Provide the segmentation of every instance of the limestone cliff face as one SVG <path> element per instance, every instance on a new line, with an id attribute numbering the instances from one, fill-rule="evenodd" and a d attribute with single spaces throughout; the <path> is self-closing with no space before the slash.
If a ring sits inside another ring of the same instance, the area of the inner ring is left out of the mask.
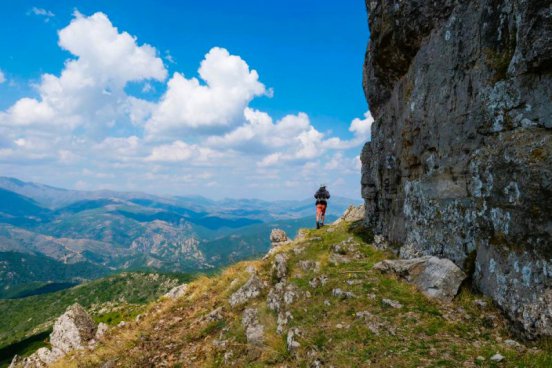
<path id="1" fill-rule="evenodd" d="M 400 245 L 400 255 L 405 258 L 423 255 L 434 255 L 448 258 L 467 271 L 475 264 L 473 277 L 477 287 L 496 301 L 528 337 L 552 334 L 552 1 L 519 0 L 367 1 L 371 36 L 364 69 L 364 88 L 375 122 L 372 127 L 372 139 L 362 150 L 362 193 L 365 200 L 367 221 L 391 242 Z"/>

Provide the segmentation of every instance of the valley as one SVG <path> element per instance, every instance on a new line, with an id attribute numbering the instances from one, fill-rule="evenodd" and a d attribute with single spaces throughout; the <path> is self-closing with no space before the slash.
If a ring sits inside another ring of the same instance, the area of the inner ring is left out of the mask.
<path id="1" fill-rule="evenodd" d="M 310 200 L 269 202 L 260 200 L 227 200 L 215 201 L 200 197 L 159 197 L 141 193 L 112 192 L 108 191 L 86 192 L 61 189 L 11 178 L 0 178 L 0 298 L 16 297 L 20 293 L 32 293 L 33 288 L 43 288 L 52 283 L 77 283 L 115 273 L 122 270 L 155 270 L 167 272 L 196 272 L 212 270 L 236 261 L 257 256 L 269 248 L 268 235 L 273 227 L 282 227 L 292 235 L 301 227 L 309 226 L 313 216 L 313 206 Z M 351 200 L 337 198 L 331 206 L 329 220 L 334 219 Z"/>

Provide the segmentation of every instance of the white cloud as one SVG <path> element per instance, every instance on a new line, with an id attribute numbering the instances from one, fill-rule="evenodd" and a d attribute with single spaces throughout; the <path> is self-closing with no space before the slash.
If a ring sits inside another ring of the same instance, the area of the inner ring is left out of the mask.
<path id="1" fill-rule="evenodd" d="M 155 137 L 194 130 L 207 130 L 215 128 L 228 128 L 239 122 L 244 109 L 253 98 L 266 93 L 266 88 L 259 80 L 256 70 L 250 70 L 246 62 L 238 56 L 230 55 L 226 49 L 215 47 L 207 53 L 198 71 L 201 78 L 206 84 L 202 84 L 197 78 L 188 79 L 181 73 L 175 73 L 168 83 L 167 90 L 146 125 L 146 132 L 151 137 Z"/>
<path id="2" fill-rule="evenodd" d="M 207 163 L 222 157 L 222 153 L 216 151 L 209 148 L 203 147 L 196 145 L 191 145 L 179 140 L 177 140 L 170 144 L 154 147 L 150 155 L 144 160 L 152 162 L 189 162 L 193 165 L 199 163 Z"/>
<path id="3" fill-rule="evenodd" d="M 64 68 L 60 75 L 44 74 L 37 88 L 40 98 L 23 98 L 19 100 L 5 112 L 0 114 L 0 124 L 9 125 L 44 125 L 50 127 L 56 126 L 66 129 L 73 129 L 82 125 L 92 125 L 92 129 L 98 130 L 100 126 L 112 127 L 115 122 L 126 118 L 129 111 L 129 100 L 123 89 L 128 82 L 152 79 L 163 81 L 166 77 L 167 72 L 160 58 L 156 57 L 156 49 L 146 44 L 138 47 L 136 39 L 125 32 L 119 32 L 111 23 L 104 13 L 96 13 L 88 17 L 76 12 L 75 17 L 68 26 L 59 31 L 59 46 L 68 51 L 77 58 L 66 60 Z"/>
<path id="4" fill-rule="evenodd" d="M 129 137 L 109 137 L 93 147 L 98 155 L 111 157 L 121 161 L 132 159 L 139 156 L 142 147 L 140 139 L 136 136 L 131 136 Z"/>
<path id="5" fill-rule="evenodd" d="M 311 125 L 308 115 L 300 112 L 296 115 L 287 115 L 275 123 L 267 113 L 252 109 L 247 107 L 244 112 L 246 123 L 234 130 L 222 136 L 210 136 L 205 143 L 212 147 L 230 148 L 246 154 L 263 154 L 267 155 L 259 162 L 259 166 L 269 166 L 288 161 L 312 159 L 322 152 L 321 142 L 324 136 Z"/>
<path id="6" fill-rule="evenodd" d="M 114 83 L 123 86 L 128 82 L 149 79 L 164 80 L 168 74 L 161 59 L 156 56 L 156 49 L 147 44 L 137 46 L 137 40 L 126 32 L 119 32 L 117 28 L 113 26 L 105 14 L 99 12 L 87 17 L 75 12 L 75 17 L 68 26 L 59 32 L 59 45 L 79 58 L 79 69 L 84 75 L 99 77 L 102 81 Z"/>
<path id="7" fill-rule="evenodd" d="M 59 31 L 59 45 L 73 55 L 64 65 L 60 75 L 44 74 L 36 86 L 38 98 L 22 97 L 0 114 L 0 169 L 4 175 L 25 176 L 48 182 L 52 171 L 61 171 L 69 187 L 85 176 L 87 182 L 78 184 L 90 189 L 105 187 L 156 192 L 181 191 L 183 182 L 198 193 L 235 196 L 273 196 L 289 193 L 289 187 L 299 197 L 308 186 L 316 187 L 320 182 L 334 183 L 337 178 L 343 178 L 349 186 L 359 184 L 360 161 L 348 149 L 358 147 L 370 138 L 370 127 L 373 121 L 369 113 L 349 123 L 350 139 L 338 138 L 330 132 L 321 133 L 306 113 L 301 112 L 274 119 L 268 113 L 251 108 L 249 104 L 256 96 L 271 96 L 273 91 L 260 82 L 259 76 L 244 60 L 222 48 L 215 47 L 206 54 L 195 79 L 177 71 L 167 82 L 167 71 L 160 56 L 152 46 L 138 44 L 137 39 L 113 26 L 105 14 L 97 13 L 88 17 L 77 12 L 68 26 Z M 156 101 L 150 93 L 148 100 L 126 94 L 125 87 L 133 81 L 147 93 L 153 90 L 153 81 L 166 82 L 166 92 Z M 162 56 L 170 62 L 170 52 Z"/>
<path id="8" fill-rule="evenodd" d="M 0 84 L 4 83 L 6 80 L 5 76 L 2 70 L 0 68 Z"/>
<path id="9" fill-rule="evenodd" d="M 192 157 L 193 153 L 193 147 L 181 141 L 176 141 L 169 145 L 164 145 L 157 147 L 153 148 L 151 155 L 146 158 L 146 161 L 171 162 L 187 161 Z"/>
<path id="10" fill-rule="evenodd" d="M 361 145 L 370 139 L 370 130 L 373 119 L 369 111 L 365 114 L 363 119 L 356 118 L 351 122 L 349 130 L 355 136 L 349 140 L 343 140 L 337 137 L 326 139 L 322 133 L 312 126 L 308 115 L 301 113 L 294 115 L 287 115 L 275 124 L 267 113 L 252 109 L 247 107 L 244 112 L 246 123 L 232 131 L 221 136 L 210 136 L 205 143 L 212 147 L 220 147 L 234 149 L 249 154 L 266 154 L 258 165 L 264 167 L 294 161 L 303 161 L 316 158 L 330 150 L 341 150 L 353 148 Z"/>
<path id="11" fill-rule="evenodd" d="M 171 55 L 170 50 L 166 50 L 165 53 L 164 59 L 165 58 L 168 62 L 172 64 L 176 64 L 176 62 L 173 56 Z"/>
<path id="12" fill-rule="evenodd" d="M 340 138 L 336 137 L 331 138 L 324 142 L 324 147 L 330 149 L 348 149 L 353 148 L 359 146 L 363 144 L 371 139 L 371 127 L 374 121 L 374 120 L 369 110 L 364 115 L 364 119 L 357 118 L 353 119 L 348 130 L 354 134 L 354 138 L 350 140 L 341 140 Z"/>
<path id="13" fill-rule="evenodd" d="M 54 17 L 55 15 L 53 12 L 43 8 L 33 7 L 29 12 L 28 14 L 32 14 L 43 17 L 45 22 L 48 22 L 50 18 Z"/>
<path id="14" fill-rule="evenodd" d="M 361 137 L 365 140 L 369 140 L 371 132 L 371 126 L 374 120 L 369 110 L 364 115 L 364 119 L 356 118 L 352 121 L 350 126 L 349 131 L 353 132 L 357 138 Z"/>

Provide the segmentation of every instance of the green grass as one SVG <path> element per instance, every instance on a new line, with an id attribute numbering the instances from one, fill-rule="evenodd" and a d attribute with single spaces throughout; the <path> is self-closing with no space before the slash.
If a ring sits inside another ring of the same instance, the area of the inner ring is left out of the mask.
<path id="1" fill-rule="evenodd" d="M 395 277 L 381 274 L 372 268 L 376 262 L 393 257 L 392 253 L 379 251 L 366 242 L 370 235 L 362 234 L 357 225 L 340 224 L 328 232 L 328 228 L 307 231 L 307 239 L 278 248 L 288 256 L 289 273 L 287 280 L 304 293 L 286 309 L 294 316 L 287 328 L 298 328 L 301 332 L 298 340 L 301 345 L 294 353 L 287 350 L 285 336 L 276 334 L 276 314 L 268 309 L 266 299 L 269 289 L 275 282 L 271 271 L 273 255 L 266 260 L 240 263 L 210 277 L 204 277 L 190 283 L 190 290 L 186 297 L 175 301 L 164 301 L 157 305 L 158 314 L 149 314 L 144 322 L 114 332 L 95 353 L 81 352 L 59 363 L 58 367 L 95 366 L 114 357 L 122 366 L 143 366 L 161 354 L 174 357 L 171 366 L 185 365 L 192 360 L 197 367 L 216 367 L 224 365 L 224 353 L 231 351 L 233 356 L 231 365 L 242 367 L 284 366 L 289 367 L 310 367 L 314 356 L 321 359 L 325 366 L 344 367 L 517 367 L 548 368 L 552 366 L 552 341 L 546 340 L 526 344 L 523 350 L 503 344 L 504 340 L 515 337 L 510 334 L 505 318 L 490 302 L 483 308 L 476 305 L 475 300 L 484 298 L 471 292 L 468 287 L 464 287 L 452 303 L 444 304 L 429 299 L 410 285 Z M 249 276 L 245 270 L 248 265 L 256 266 L 259 275 L 268 285 L 261 295 L 246 305 L 233 308 L 228 305 L 228 296 L 240 287 Z M 256 307 L 265 332 L 264 346 L 258 349 L 248 346 L 241 321 L 242 313 L 245 307 Z M 332 246 L 352 237 L 361 257 L 352 259 L 350 263 L 335 265 L 329 262 Z M 219 306 L 223 308 L 224 321 L 210 323 L 197 322 L 210 311 Z M 302 270 L 299 266 L 301 260 L 320 261 L 320 272 Z M 322 274 L 328 277 L 328 283 L 313 290 L 308 283 L 313 277 Z M 349 299 L 340 299 L 331 295 L 334 287 L 353 292 L 357 297 Z M 499 364 L 491 363 L 489 358 L 498 352 L 507 357 Z M 381 302 L 385 298 L 394 300 L 403 305 L 399 310 Z M 213 347 L 214 338 L 227 341 L 228 345 L 222 350 Z M 373 316 L 367 320 L 356 318 L 356 312 L 367 311 Z M 486 358 L 482 363 L 475 360 L 479 356 Z M 164 349 L 169 346 L 174 346 L 173 352 Z M 294 252 L 294 248 L 304 248 L 301 252 Z M 179 323 L 167 323 L 177 318 Z"/>
<path id="2" fill-rule="evenodd" d="M 179 275 L 173 274 L 169 276 L 160 274 L 136 273 L 123 273 L 116 275 L 85 283 L 72 288 L 52 293 L 33 296 L 20 299 L 0 300 L 0 348 L 16 343 L 28 337 L 49 329 L 56 318 L 63 313 L 68 306 L 77 302 L 91 311 L 98 321 L 107 321 L 110 317 L 113 325 L 128 317 L 132 310 L 136 309 L 136 305 L 142 305 L 155 299 L 178 284 L 191 279 L 190 275 L 183 274 Z M 121 310 L 120 306 L 124 306 L 127 310 Z"/>

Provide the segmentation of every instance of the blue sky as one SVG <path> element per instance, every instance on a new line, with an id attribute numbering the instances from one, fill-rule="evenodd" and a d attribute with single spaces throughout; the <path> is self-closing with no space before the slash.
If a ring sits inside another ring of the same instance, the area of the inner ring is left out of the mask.
<path id="1" fill-rule="evenodd" d="M 326 182 L 337 194 L 359 197 L 358 156 L 363 142 L 368 139 L 371 120 L 361 87 L 363 57 L 369 35 L 363 0 L 341 2 L 319 1 L 185 1 L 179 2 L 157 1 L 20 1 L 1 4 L 0 33 L 15 36 L 0 38 L 0 174 L 72 188 L 93 189 L 139 190 L 163 194 L 200 194 L 211 197 L 304 198 L 321 182 Z M 204 64 L 203 74 L 197 70 Z"/>

